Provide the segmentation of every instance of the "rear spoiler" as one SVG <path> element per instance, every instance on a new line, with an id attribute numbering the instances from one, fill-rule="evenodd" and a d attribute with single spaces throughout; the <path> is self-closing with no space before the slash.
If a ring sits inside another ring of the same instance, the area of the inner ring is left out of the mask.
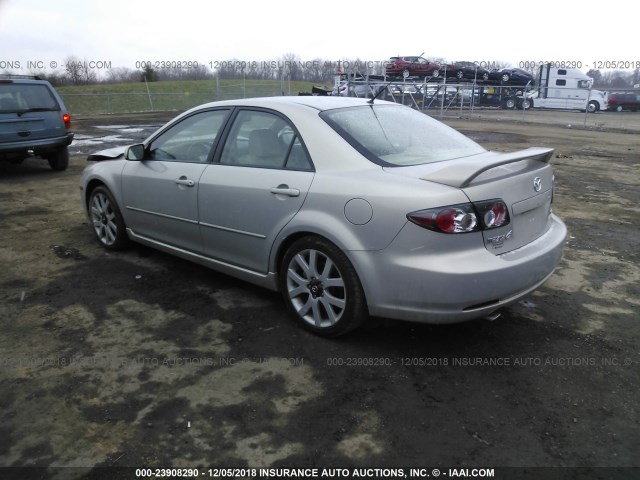
<path id="1" fill-rule="evenodd" d="M 504 165 L 518 162 L 524 160 L 536 160 L 541 162 L 548 163 L 552 156 L 554 149 L 538 147 L 533 147 L 523 150 L 509 153 L 489 152 L 483 154 L 461 159 L 456 159 L 455 162 L 443 162 L 443 168 L 431 172 L 421 177 L 421 179 L 443 184 L 459 188 L 467 187 L 472 181 L 484 172 L 493 168 Z"/>

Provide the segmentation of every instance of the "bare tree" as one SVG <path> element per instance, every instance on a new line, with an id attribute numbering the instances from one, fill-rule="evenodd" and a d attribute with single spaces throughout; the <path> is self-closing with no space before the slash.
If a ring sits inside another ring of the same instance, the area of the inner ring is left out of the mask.
<path id="1" fill-rule="evenodd" d="M 586 75 L 592 78 L 593 80 L 593 85 L 596 87 L 600 86 L 602 82 L 602 75 L 600 71 L 596 69 L 592 69 L 588 71 Z"/>
<path id="2" fill-rule="evenodd" d="M 64 67 L 67 78 L 72 85 L 84 85 L 96 82 L 97 78 L 96 72 L 91 68 L 89 67 L 89 63 L 86 58 L 82 60 L 81 58 L 71 55 L 66 57 Z"/>
<path id="3" fill-rule="evenodd" d="M 126 67 L 117 67 L 109 69 L 107 73 L 106 83 L 117 83 L 134 82 L 139 79 L 139 72 L 133 70 Z"/>
<path id="4" fill-rule="evenodd" d="M 288 77 L 293 81 L 303 80 L 303 70 L 304 66 L 297 55 L 290 52 L 283 55 L 282 60 L 284 68 L 284 74 L 290 76 Z"/>

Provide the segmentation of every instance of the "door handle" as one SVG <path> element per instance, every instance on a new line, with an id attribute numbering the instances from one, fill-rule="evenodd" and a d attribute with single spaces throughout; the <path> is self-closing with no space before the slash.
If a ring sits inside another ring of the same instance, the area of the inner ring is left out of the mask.
<path id="1" fill-rule="evenodd" d="M 289 186 L 284 184 L 270 189 L 270 193 L 277 195 L 284 195 L 292 197 L 296 197 L 300 195 L 300 190 L 293 188 L 289 188 Z"/>
<path id="2" fill-rule="evenodd" d="M 186 176 L 181 176 L 180 178 L 175 181 L 175 183 L 179 185 L 183 185 L 188 187 L 192 187 L 195 185 L 195 181 L 186 178 Z"/>

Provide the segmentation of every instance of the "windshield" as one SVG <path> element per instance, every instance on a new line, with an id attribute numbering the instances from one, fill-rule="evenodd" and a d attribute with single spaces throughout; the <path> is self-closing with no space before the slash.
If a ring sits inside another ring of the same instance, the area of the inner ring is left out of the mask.
<path id="1" fill-rule="evenodd" d="M 385 166 L 410 166 L 444 161 L 484 153 L 485 149 L 470 139 L 453 129 L 429 117 L 410 108 L 398 105 L 369 105 L 331 110 L 321 112 L 321 117 L 339 134 L 363 155 L 375 163 Z"/>
<path id="2" fill-rule="evenodd" d="M 40 84 L 8 83 L 0 83 L 0 112 L 6 113 L 9 112 L 17 112 L 26 111 L 34 109 L 43 110 L 56 110 L 59 108 L 57 102 L 46 85 Z"/>

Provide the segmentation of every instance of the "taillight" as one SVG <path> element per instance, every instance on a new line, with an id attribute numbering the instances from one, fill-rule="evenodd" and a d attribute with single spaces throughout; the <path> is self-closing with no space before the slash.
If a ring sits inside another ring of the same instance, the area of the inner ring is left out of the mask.
<path id="1" fill-rule="evenodd" d="M 510 219 L 507 206 L 502 200 L 497 199 L 486 201 L 454 205 L 417 211 L 407 214 L 407 219 L 420 226 L 435 231 L 445 233 L 466 233 L 497 228 L 509 224 Z"/>
<path id="2" fill-rule="evenodd" d="M 69 114 L 65 113 L 62 117 L 66 129 L 70 129 L 71 127 L 71 117 Z"/>
<path id="3" fill-rule="evenodd" d="M 509 223 L 509 218 L 508 209 L 505 203 L 501 200 L 490 200 L 488 201 L 473 203 L 481 216 L 484 229 L 489 229 L 503 226 Z"/>

